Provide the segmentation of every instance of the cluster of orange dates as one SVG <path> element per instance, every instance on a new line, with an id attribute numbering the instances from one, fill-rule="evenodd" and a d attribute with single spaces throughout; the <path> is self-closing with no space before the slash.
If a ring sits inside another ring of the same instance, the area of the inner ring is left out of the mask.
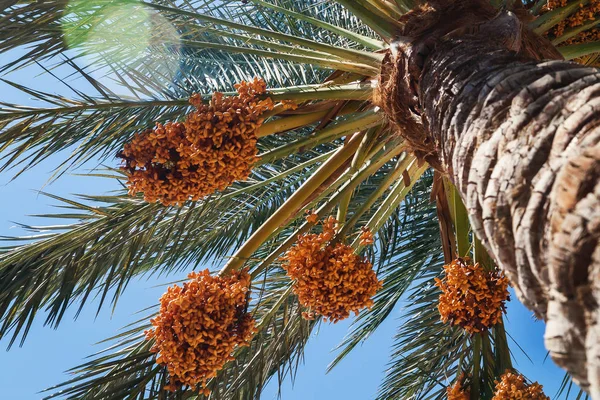
<path id="1" fill-rule="evenodd" d="M 492 400 L 514 400 L 518 399 L 529 400 L 551 400 L 543 393 L 543 387 L 536 382 L 531 384 L 527 384 L 523 375 L 508 370 L 500 377 L 500 381 L 495 380 L 495 391 Z M 447 400 L 470 400 L 470 391 L 464 384 L 464 373 L 454 384 L 446 389 L 447 396 Z"/>
<path id="2" fill-rule="evenodd" d="M 358 314 L 359 310 L 372 306 L 373 302 L 372 298 L 382 285 L 372 268 L 371 264 L 367 259 L 356 254 L 351 246 L 339 242 L 335 243 L 332 241 L 337 232 L 337 221 L 334 217 L 330 217 L 323 222 L 323 233 L 317 234 L 310 233 L 299 236 L 296 244 L 286 252 L 283 258 L 284 262 L 283 267 L 294 282 L 293 290 L 302 305 L 310 310 L 304 313 L 304 317 L 308 319 L 314 318 L 315 314 L 321 315 L 327 320 L 334 322 L 347 318 L 351 312 Z M 315 224 L 316 220 L 313 213 L 306 218 L 310 222 Z"/>
<path id="3" fill-rule="evenodd" d="M 580 44 L 594 42 L 600 40 L 600 29 L 594 28 L 579 33 L 579 34 L 574 37 L 569 39 L 564 42 L 566 44 Z"/>
<path id="4" fill-rule="evenodd" d="M 558 37 L 564 34 L 566 28 L 573 28 L 584 25 L 588 21 L 595 21 L 599 12 L 600 14 L 600 0 L 592 0 L 586 5 L 580 4 L 579 9 L 573 14 L 558 23 L 550 32 L 554 37 Z M 579 33 L 573 37 L 563 42 L 563 44 L 573 44 L 586 43 L 600 40 L 600 29 L 593 28 Z M 543 11 L 548 11 L 557 8 L 567 6 L 567 0 L 549 0 L 542 10 Z"/>
<path id="5" fill-rule="evenodd" d="M 151 322 L 154 328 L 145 332 L 147 339 L 156 339 L 152 351 L 158 353 L 156 363 L 166 366 L 170 377 L 166 389 L 173 391 L 182 386 L 187 385 L 193 388 L 200 384 L 199 392 L 207 395 L 211 392 L 206 388 L 206 384 L 228 361 L 232 360 L 232 353 L 238 347 L 247 346 L 255 332 L 255 322 L 251 315 L 246 312 L 248 293 L 251 279 L 246 269 L 224 277 L 211 275 L 208 270 L 189 274 L 189 281 L 184 283 L 182 287 L 177 285 L 170 287 L 160 300 L 160 309 L 158 314 Z"/>
<path id="6" fill-rule="evenodd" d="M 496 384 L 494 396 L 491 400 L 512 400 L 516 399 L 539 400 L 550 400 L 550 398 L 544 394 L 542 386 L 536 382 L 529 385 L 525 382 L 525 378 L 521 375 L 513 372 L 507 371 L 501 377 L 501 381 L 495 381 Z"/>
<path id="7" fill-rule="evenodd" d="M 364 246 L 373 245 L 374 243 L 374 237 L 372 233 L 368 227 L 364 227 L 361 229 L 360 240 L 360 244 Z"/>
<path id="8" fill-rule="evenodd" d="M 454 385 L 448 387 L 446 391 L 447 393 L 447 400 L 470 400 L 470 391 L 464 387 L 464 374 L 456 381 Z"/>
<path id="9" fill-rule="evenodd" d="M 547 0 L 547 3 L 542 7 L 542 11 L 548 11 L 552 10 L 556 8 L 564 7 L 568 4 L 568 0 Z"/>
<path id="10" fill-rule="evenodd" d="M 257 158 L 257 132 L 263 121 L 260 115 L 274 107 L 271 98 L 259 98 L 267 91 L 264 80 L 255 78 L 253 82 L 243 82 L 235 86 L 238 96 L 225 96 L 221 93 L 214 93 L 208 105 L 204 103 L 198 94 L 191 96 L 190 103 L 197 109 L 186 116 L 185 122 L 170 122 L 164 125 L 158 123 L 155 128 L 136 134 L 119 155 L 124 161 L 123 168 L 128 176 L 129 193 L 133 195 L 142 192 L 146 201 L 151 202 L 158 201 L 165 205 L 180 205 L 189 200 L 199 200 L 217 191 L 223 190 L 235 181 L 247 179 Z M 294 105 L 283 105 L 287 108 Z"/>
<path id="11" fill-rule="evenodd" d="M 478 264 L 471 264 L 469 257 L 455 259 L 452 263 L 444 266 L 445 277 L 441 279 L 435 278 L 436 286 L 440 288 L 442 292 L 439 298 L 438 308 L 443 322 L 460 326 L 471 334 L 485 331 L 499 322 L 505 309 L 505 302 L 509 299 L 508 280 L 500 271 L 486 271 Z"/>

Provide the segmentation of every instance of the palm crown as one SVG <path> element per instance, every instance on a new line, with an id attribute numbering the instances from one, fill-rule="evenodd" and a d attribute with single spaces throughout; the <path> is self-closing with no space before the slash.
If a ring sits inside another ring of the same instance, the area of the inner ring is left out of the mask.
<path id="1" fill-rule="evenodd" d="M 23 341 L 38 311 L 48 309 L 46 323 L 58 327 L 67 307 L 83 307 L 92 296 L 100 295 L 100 305 L 115 304 L 133 277 L 193 269 L 205 262 L 218 260 L 223 277 L 247 267 L 253 281 L 246 307 L 256 324 L 256 332 L 206 384 L 208 391 L 192 385 L 174 386 L 167 366 L 156 363 L 155 336 L 146 334 L 159 310 L 157 306 L 113 339 L 114 346 L 75 369 L 76 376 L 51 392 L 50 397 L 108 399 L 139 398 L 255 398 L 271 377 L 295 364 L 321 315 L 314 315 L 296 289 L 301 273 L 291 281 L 284 257 L 302 234 L 322 232 L 315 222 L 334 214 L 339 225 L 325 243 L 345 243 L 371 263 L 382 285 L 371 302 L 361 309 L 332 367 L 379 326 L 402 297 L 408 300 L 389 370 L 381 385 L 379 399 L 446 398 L 446 377 L 452 377 L 463 396 L 469 391 L 471 398 L 492 398 L 503 372 L 514 369 L 500 312 L 489 327 L 450 323 L 457 304 L 451 305 L 444 323 L 440 318 L 439 299 L 444 267 L 458 257 L 471 256 L 482 267 L 481 275 L 497 268 L 486 246 L 472 232 L 460 185 L 444 173 L 444 161 L 430 155 L 421 137 L 408 137 L 381 95 L 380 67 L 390 56 L 389 47 L 409 25 L 403 16 L 418 4 L 409 0 L 297 1 L 105 1 L 8 1 L 0 15 L 1 51 L 22 51 L 1 69 L 6 72 L 37 62 L 50 69 L 57 65 L 70 67 L 94 88 L 93 95 L 76 90 L 72 98 L 46 93 L 41 89 L 14 85 L 47 105 L 40 109 L 3 103 L 0 111 L 2 170 L 18 175 L 58 151 L 76 148 L 57 169 L 56 176 L 93 158 L 113 165 L 101 174 L 133 185 L 131 175 L 143 164 L 132 146 L 134 135 L 161 123 L 186 121 L 173 136 L 192 131 L 189 114 L 215 112 L 214 92 L 235 99 L 237 85 L 261 77 L 267 88 L 252 95 L 248 131 L 256 143 L 256 160 L 250 148 L 248 170 L 225 178 L 240 155 L 215 157 L 223 164 L 210 174 L 216 181 L 200 180 L 209 191 L 196 197 L 174 185 L 167 194 L 149 195 L 147 182 L 115 194 L 62 200 L 70 211 L 55 216 L 74 219 L 72 226 L 49 227 L 25 244 L 4 248 L 0 257 L 0 337 Z M 598 66 L 600 46 L 594 17 L 599 10 L 597 1 L 549 3 L 545 0 L 525 5 L 493 1 L 493 7 L 513 10 L 528 24 L 527 31 L 545 35 L 564 57 L 588 66 Z M 116 80 L 129 95 L 120 95 L 93 78 L 78 60 L 84 56 L 93 68 Z M 463 21 L 449 36 L 473 35 L 480 29 Z M 179 155 L 159 162 L 167 175 L 181 159 Z M 223 119 L 212 114 L 201 126 L 210 130 Z M 375 235 L 373 247 L 360 238 L 363 227 Z M 145 162 L 153 174 L 157 159 Z M 256 103 L 269 100 L 270 104 L 256 111 Z M 544 55 L 558 53 L 549 45 Z M 312 209 L 316 217 L 305 221 Z M 194 107 L 188 101 L 195 92 Z M 567 376 L 563 388 L 571 387 Z M 114 161 L 117 154 L 126 161 Z"/>

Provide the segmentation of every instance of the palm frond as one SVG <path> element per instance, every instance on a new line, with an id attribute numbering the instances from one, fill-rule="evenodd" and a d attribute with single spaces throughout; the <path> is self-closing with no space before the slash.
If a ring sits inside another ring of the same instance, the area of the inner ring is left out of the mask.
<path id="1" fill-rule="evenodd" d="M 559 388 L 553 398 L 558 399 L 565 398 L 563 399 L 585 400 L 589 400 L 589 395 L 582 390 L 577 388 L 571 377 L 567 372 L 565 374 Z"/>
<path id="2" fill-rule="evenodd" d="M 321 32 L 314 30 L 314 27 L 322 28 L 328 31 L 353 41 L 366 47 L 375 50 L 379 50 L 384 48 L 384 43 L 377 40 L 340 26 L 345 24 L 348 18 L 343 19 L 337 18 L 336 25 L 323 19 L 324 14 L 331 17 L 341 12 L 340 7 L 335 4 L 328 5 L 326 9 L 322 2 L 320 7 L 306 7 L 302 10 L 295 10 L 299 2 L 289 2 L 285 5 L 290 8 L 285 8 L 269 2 L 260 0 L 253 0 L 251 1 L 259 6 L 267 8 L 272 11 L 279 12 L 290 17 L 286 21 L 294 23 L 294 32 L 302 32 L 310 30 L 303 35 L 306 37 L 313 37 Z M 320 9 L 319 19 L 311 16 L 318 13 Z M 325 41 L 330 40 L 331 34 L 326 38 L 321 38 Z M 313 11 L 310 15 L 305 11 Z M 265 16 L 265 12 L 261 15 Z"/>
<path id="3" fill-rule="evenodd" d="M 211 398 L 230 399 L 246 399 L 257 398 L 265 384 L 276 374 L 280 380 L 295 369 L 315 322 L 308 322 L 302 318 L 297 302 L 286 288 L 287 283 L 273 274 L 265 286 L 261 278 L 255 283 L 256 289 L 260 291 L 252 311 L 259 323 L 259 331 L 254 337 L 249 347 L 237 350 L 235 360 L 227 364 L 211 382 L 209 386 L 212 391 Z M 113 344 L 108 348 L 91 356 L 91 360 L 71 370 L 76 376 L 72 379 L 45 391 L 56 391 L 45 398 L 118 400 L 125 399 L 204 399 L 205 397 L 181 390 L 170 394 L 163 389 L 167 381 L 166 369 L 155 364 L 155 355 L 150 350 L 154 342 L 145 339 L 143 331 L 150 328 L 148 316 L 125 328 L 124 332 L 105 341 Z"/>
<path id="4" fill-rule="evenodd" d="M 406 300 L 408 305 L 401 319 L 388 370 L 379 390 L 378 399 L 404 398 L 425 399 L 444 399 L 446 395 L 446 388 L 457 376 L 459 361 L 464 358 L 466 364 L 470 363 L 467 357 L 469 346 L 468 337 L 459 329 L 450 327 L 440 321 L 437 306 L 438 289 L 433 285 L 433 278 L 439 275 L 442 270 L 443 260 L 439 259 L 437 264 L 432 264 L 418 274 Z"/>
<path id="5" fill-rule="evenodd" d="M 80 309 L 94 293 L 101 296 L 100 308 L 111 291 L 113 306 L 132 277 L 142 274 L 164 274 L 211 260 L 220 260 L 241 243 L 277 209 L 323 158 L 317 153 L 307 152 L 279 163 L 257 168 L 251 181 L 233 186 L 228 193 L 206 201 L 179 208 L 167 208 L 123 195 L 103 196 L 81 196 L 80 202 L 53 196 L 63 203 L 68 212 L 43 216 L 75 220 L 73 225 L 43 228 L 24 226 L 38 234 L 32 236 L 12 238 L 12 240 L 33 242 L 4 248 L 0 256 L 0 322 L 0 337 L 12 331 L 12 343 L 20 332 L 25 337 L 38 310 L 46 308 L 48 312 L 46 323 L 58 325 L 67 306 L 78 300 Z M 330 145 L 323 145 L 320 150 L 331 149 Z"/>
<path id="6" fill-rule="evenodd" d="M 267 381 L 293 375 L 315 322 L 306 322 L 278 258 L 310 226 L 302 221 L 303 211 L 314 208 L 322 218 L 337 207 L 342 229 L 339 235 L 364 254 L 356 228 L 363 224 L 376 233 L 377 249 L 367 251 L 385 284 L 371 309 L 361 314 L 342 343 L 332 367 L 379 327 L 399 305 L 405 303 L 390 365 L 379 392 L 379 398 L 445 398 L 445 388 L 463 371 L 472 372 L 474 392 L 491 398 L 493 381 L 511 362 L 503 325 L 474 337 L 440 322 L 433 278 L 441 274 L 443 257 L 434 207 L 427 194 L 433 178 L 412 156 L 404 155 L 401 140 L 389 135 L 379 112 L 368 103 L 372 90 L 368 81 L 378 73 L 384 50 L 399 28 L 397 19 L 417 2 L 410 0 L 323 0 L 177 1 L 165 0 L 39 1 L 0 1 L 0 51 L 13 57 L 0 68 L 4 73 L 36 64 L 75 92 L 74 98 L 42 92 L 13 82 L 3 81 L 44 104 L 36 108 L 0 102 L 0 171 L 18 167 L 17 175 L 59 151 L 72 150 L 56 173 L 92 159 L 107 160 L 136 132 L 161 121 L 181 119 L 187 112 L 190 93 L 231 92 L 235 83 L 258 76 L 267 80 L 273 99 L 303 101 L 296 115 L 271 113 L 258 143 L 262 156 L 250 179 L 208 199 L 176 208 L 148 204 L 121 192 L 105 196 L 49 197 L 61 203 L 62 212 L 45 216 L 75 221 L 71 224 L 42 227 L 23 225 L 33 235 L 13 238 L 18 244 L 0 248 L 0 338 L 12 334 L 9 347 L 21 336 L 22 343 L 39 312 L 46 311 L 46 324 L 58 326 L 68 306 L 77 305 L 80 312 L 91 297 L 99 297 L 99 307 L 116 303 L 132 277 L 163 275 L 209 262 L 223 266 L 222 273 L 246 265 L 251 268 L 254 286 L 250 308 L 259 323 L 259 331 L 248 348 L 242 348 L 210 384 L 213 399 L 257 399 Z M 149 308 L 145 316 L 108 341 L 112 345 L 72 371 L 74 378 L 53 388 L 48 398 L 85 399 L 204 399 L 188 389 L 166 394 L 167 370 L 159 365 L 143 332 L 157 309 Z M 543 14 L 529 25 L 537 32 L 545 33 L 577 11 L 582 0 Z M 598 42 L 561 47 L 564 56 L 597 63 Z M 454 220 L 459 253 L 469 253 L 472 239 L 465 213 Z M 571 29 L 553 41 L 561 44 L 596 25 L 591 23 Z M 92 76 L 114 81 L 127 95 L 119 94 Z M 75 76 L 93 90 L 92 94 L 67 81 Z M 559 393 L 570 392 L 571 385 L 566 377 Z M 70 77 L 58 77 L 65 68 L 70 68 Z M 531 10 L 537 15 L 542 8 L 539 1 Z"/>
<path id="7" fill-rule="evenodd" d="M 151 99 L 143 100 L 108 97 L 98 98 L 70 99 L 33 90 L 11 83 L 15 87 L 33 96 L 40 101 L 51 106 L 44 108 L 27 107 L 4 103 L 0 103 L 0 122 L 1 130 L 0 149 L 3 153 L 1 170 L 20 165 L 21 168 L 16 175 L 36 165 L 51 155 L 66 149 L 73 149 L 72 153 L 64 160 L 63 165 L 78 165 L 93 158 L 102 160 L 113 157 L 122 146 L 124 141 L 135 132 L 153 125 L 153 121 L 181 119 L 189 109 L 185 100 L 171 99 L 167 100 Z"/>
<path id="8" fill-rule="evenodd" d="M 10 104 L 1 104 L 0 127 L 2 131 L 0 149 L 4 151 L 4 169 L 19 162 L 27 169 L 54 153 L 69 147 L 75 151 L 62 165 L 82 163 L 93 157 L 107 159 L 136 131 L 152 126 L 154 122 L 181 118 L 188 109 L 185 99 L 193 92 L 229 91 L 234 83 L 257 76 L 265 78 L 271 87 L 286 87 L 322 81 L 330 73 L 329 68 L 350 70 L 370 75 L 377 72 L 380 56 L 349 45 L 347 37 L 336 41 L 314 41 L 316 31 L 328 32 L 322 37 L 330 37 L 330 31 L 305 21 L 302 30 L 307 38 L 302 38 L 297 30 L 289 30 L 286 14 L 280 13 L 270 17 L 271 29 L 264 29 L 264 3 L 242 7 L 227 0 L 217 6 L 211 2 L 190 2 L 177 6 L 167 1 L 141 2 L 136 1 L 120 2 L 51 1 L 10 4 L 0 14 L 0 49 L 7 53 L 30 45 L 29 50 L 4 66 L 6 70 L 34 63 L 56 63 L 44 70 L 50 73 L 60 67 L 70 66 L 77 76 L 88 82 L 96 95 L 77 90 L 75 98 L 43 93 L 9 81 L 5 81 L 51 107 L 41 108 L 21 107 Z M 130 96 L 116 95 L 93 78 L 92 73 L 113 80 L 130 92 Z M 339 27 L 349 32 L 359 27 L 356 21 L 353 26 Z M 317 64 L 314 68 L 306 65 L 311 59 Z M 80 67 L 84 57 L 90 67 Z M 332 9 L 323 16 L 333 17 Z M 17 30 L 31 33 L 14 35 Z M 125 28 L 123 35 L 115 34 Z M 63 78 L 59 80 L 71 87 Z"/>
<path id="9" fill-rule="evenodd" d="M 255 276 L 253 303 L 250 308 L 259 322 L 261 332 L 254 339 L 250 347 L 239 351 L 234 360 L 219 375 L 211 385 L 215 397 L 227 399 L 246 399 L 258 396 L 264 384 L 276 374 L 280 380 L 294 371 L 314 323 L 308 323 L 301 318 L 301 310 L 288 288 L 290 283 L 276 259 L 278 250 L 282 250 L 282 245 L 297 234 L 297 217 L 295 217 L 259 248 L 247 262 Z M 146 316 L 133 330 L 113 339 L 123 341 L 105 353 L 99 354 L 91 361 L 74 370 L 78 376 L 54 389 L 62 389 L 54 395 L 63 398 L 86 398 L 103 399 L 130 398 L 141 393 L 146 393 L 144 398 L 155 398 L 166 383 L 165 371 L 157 367 L 150 368 L 154 357 L 140 333 L 148 327 Z M 383 162 L 357 172 L 356 184 L 361 184 L 356 193 L 358 199 L 369 196 L 373 186 L 385 180 L 396 162 Z M 316 200 L 328 204 L 336 204 L 329 201 L 336 196 L 334 191 Z M 272 259 L 275 251 L 275 259 L 263 268 L 263 260 Z M 372 175 L 366 183 L 363 176 Z M 359 207 L 361 202 L 355 202 L 353 207 Z M 196 397 L 191 393 L 184 396 Z M 339 177 L 343 183 L 346 178 Z M 351 184 L 347 188 L 356 187 Z"/>
<path id="10" fill-rule="evenodd" d="M 377 235 L 378 241 L 375 267 L 384 283 L 383 287 L 374 298 L 374 306 L 359 315 L 352 325 L 350 332 L 338 347 L 340 353 L 328 368 L 333 368 L 355 347 L 370 336 L 393 311 L 415 278 L 431 265 L 439 265 L 441 252 L 437 222 L 435 218 L 435 206 L 429 202 L 428 195 L 431 179 L 431 174 L 427 174 L 416 185 L 401 205 L 386 223 Z"/>
<path id="11" fill-rule="evenodd" d="M 46 106 L 42 107 L 30 107 L 1 103 L 0 114 L 0 151 L 6 153 L 0 158 L 3 164 L 0 171 L 11 167 L 22 166 L 16 175 L 34 166 L 53 154 L 68 149 L 74 150 L 58 168 L 76 166 L 91 159 L 102 161 L 113 158 L 123 145 L 134 133 L 152 126 L 156 121 L 181 120 L 190 109 L 187 99 L 191 93 L 187 94 L 184 98 L 173 97 L 176 93 L 167 93 L 167 98 L 151 98 L 141 99 L 142 94 L 136 98 L 119 96 L 103 91 L 98 97 L 82 94 L 80 99 L 67 98 L 27 88 L 20 84 L 5 82 L 29 94 Z M 368 98 L 370 90 L 367 86 L 358 84 L 326 86 L 312 85 L 290 86 L 283 89 L 273 89 L 271 96 L 274 99 L 286 97 L 300 101 L 313 98 L 334 99 Z M 101 85 L 85 72 L 79 71 L 80 75 L 84 77 L 102 91 Z"/>
<path id="12" fill-rule="evenodd" d="M 90 40 L 111 40 L 122 46 L 140 46 L 137 40 L 128 41 L 117 38 L 95 38 L 93 34 L 94 29 L 110 32 L 110 27 L 124 24 L 130 32 L 124 32 L 129 39 L 133 39 L 131 32 L 147 32 L 149 24 L 159 28 L 156 33 L 163 36 L 161 43 L 168 46 L 169 35 L 165 35 L 166 26 L 154 18 L 151 22 L 144 16 L 150 11 L 160 11 L 177 32 L 184 35 L 200 31 L 204 28 L 220 29 L 225 28 L 232 33 L 245 31 L 257 35 L 312 48 L 316 46 L 322 49 L 327 48 L 333 51 L 351 51 L 343 48 L 356 47 L 351 45 L 352 39 L 373 44 L 377 42 L 365 35 L 364 25 L 357 18 L 352 18 L 338 5 L 315 1 L 303 2 L 299 8 L 297 2 L 286 2 L 278 6 L 278 11 L 294 12 L 298 15 L 307 15 L 305 19 L 290 25 L 286 13 L 264 14 L 264 7 L 275 6 L 265 2 L 241 5 L 237 1 L 207 2 L 187 2 L 175 5 L 172 1 L 158 1 L 96 2 L 77 1 L 23 2 L 8 5 L 0 15 L 3 21 L 0 36 L 2 40 L 0 48 L 4 51 L 31 45 L 29 52 L 4 66 L 4 70 L 24 65 L 34 60 L 49 60 L 68 49 L 73 50 L 90 45 Z M 117 49 L 111 50 L 105 45 L 86 51 L 90 52 L 119 51 L 119 57 L 128 56 Z M 198 26 L 198 21 L 204 22 L 207 26 Z M 17 30 L 25 35 L 14 35 Z M 135 47 L 135 54 L 141 50 Z M 139 16 L 132 19 L 132 14 Z M 63 35 L 67 37 L 66 44 Z"/>

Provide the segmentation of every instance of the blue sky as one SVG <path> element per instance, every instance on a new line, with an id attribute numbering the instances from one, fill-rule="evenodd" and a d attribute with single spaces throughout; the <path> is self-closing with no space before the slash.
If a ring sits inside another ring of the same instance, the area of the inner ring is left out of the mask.
<path id="1" fill-rule="evenodd" d="M 104 308 L 96 318 L 94 304 L 87 305 L 77 321 L 73 321 L 73 312 L 69 313 L 57 330 L 42 326 L 41 318 L 37 319 L 23 347 L 14 346 L 9 352 L 0 352 L 0 385 L 2 392 L 1 399 L 29 400 L 42 398 L 38 391 L 69 378 L 63 371 L 82 362 L 84 357 L 103 348 L 95 343 L 116 333 L 118 329 L 135 320 L 134 312 L 156 303 L 165 288 L 156 286 L 174 279 L 170 277 L 161 281 L 134 281 L 113 314 L 109 308 Z M 318 400 L 344 398 L 350 400 L 373 399 L 383 375 L 402 307 L 401 303 L 395 311 L 375 334 L 329 374 L 325 374 L 326 366 L 335 357 L 331 351 L 346 333 L 349 323 L 344 322 L 333 325 L 322 325 L 317 335 L 311 338 L 294 384 L 287 380 L 283 385 L 281 394 L 284 400 Z M 43 225 L 45 221 L 26 215 L 52 211 L 53 201 L 35 192 L 41 189 L 62 196 L 78 193 L 99 194 L 117 188 L 116 183 L 106 179 L 80 177 L 67 175 L 44 188 L 55 164 L 62 158 L 56 155 L 11 183 L 9 174 L 0 175 L 0 235 L 17 235 L 22 233 L 13 222 L 23 222 Z M 534 321 L 529 312 L 514 299 L 509 305 L 507 328 L 509 333 L 530 356 L 530 362 L 511 340 L 510 344 L 514 353 L 517 367 L 531 379 L 544 385 L 546 393 L 552 397 L 562 380 L 563 372 L 545 358 L 546 352 L 543 346 L 543 323 Z M 29 69 L 12 74 L 9 78 L 47 92 L 64 92 L 63 88 L 47 77 L 37 76 Z M 33 105 L 28 97 L 0 83 L 0 101 Z M 271 384 L 264 393 L 264 400 L 277 398 L 278 389 L 276 384 Z M 3 340 L 0 344 L 4 350 L 9 341 Z"/>

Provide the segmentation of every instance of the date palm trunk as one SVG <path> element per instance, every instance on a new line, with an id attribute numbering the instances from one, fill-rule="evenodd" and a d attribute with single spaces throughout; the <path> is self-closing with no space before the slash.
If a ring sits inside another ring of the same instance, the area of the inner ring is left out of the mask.
<path id="1" fill-rule="evenodd" d="M 545 343 L 554 361 L 571 373 L 577 383 L 600 400 L 600 327 L 599 323 L 600 275 L 600 70 L 560 60 L 542 60 L 558 57 L 548 43 L 526 30 L 516 12 L 496 12 L 477 0 L 451 3 L 435 3 L 422 7 L 403 18 L 404 32 L 384 61 L 377 100 L 399 132 L 412 146 L 416 154 L 450 178 L 458 189 L 468 209 L 474 232 L 509 278 L 520 300 L 546 322 Z"/>

